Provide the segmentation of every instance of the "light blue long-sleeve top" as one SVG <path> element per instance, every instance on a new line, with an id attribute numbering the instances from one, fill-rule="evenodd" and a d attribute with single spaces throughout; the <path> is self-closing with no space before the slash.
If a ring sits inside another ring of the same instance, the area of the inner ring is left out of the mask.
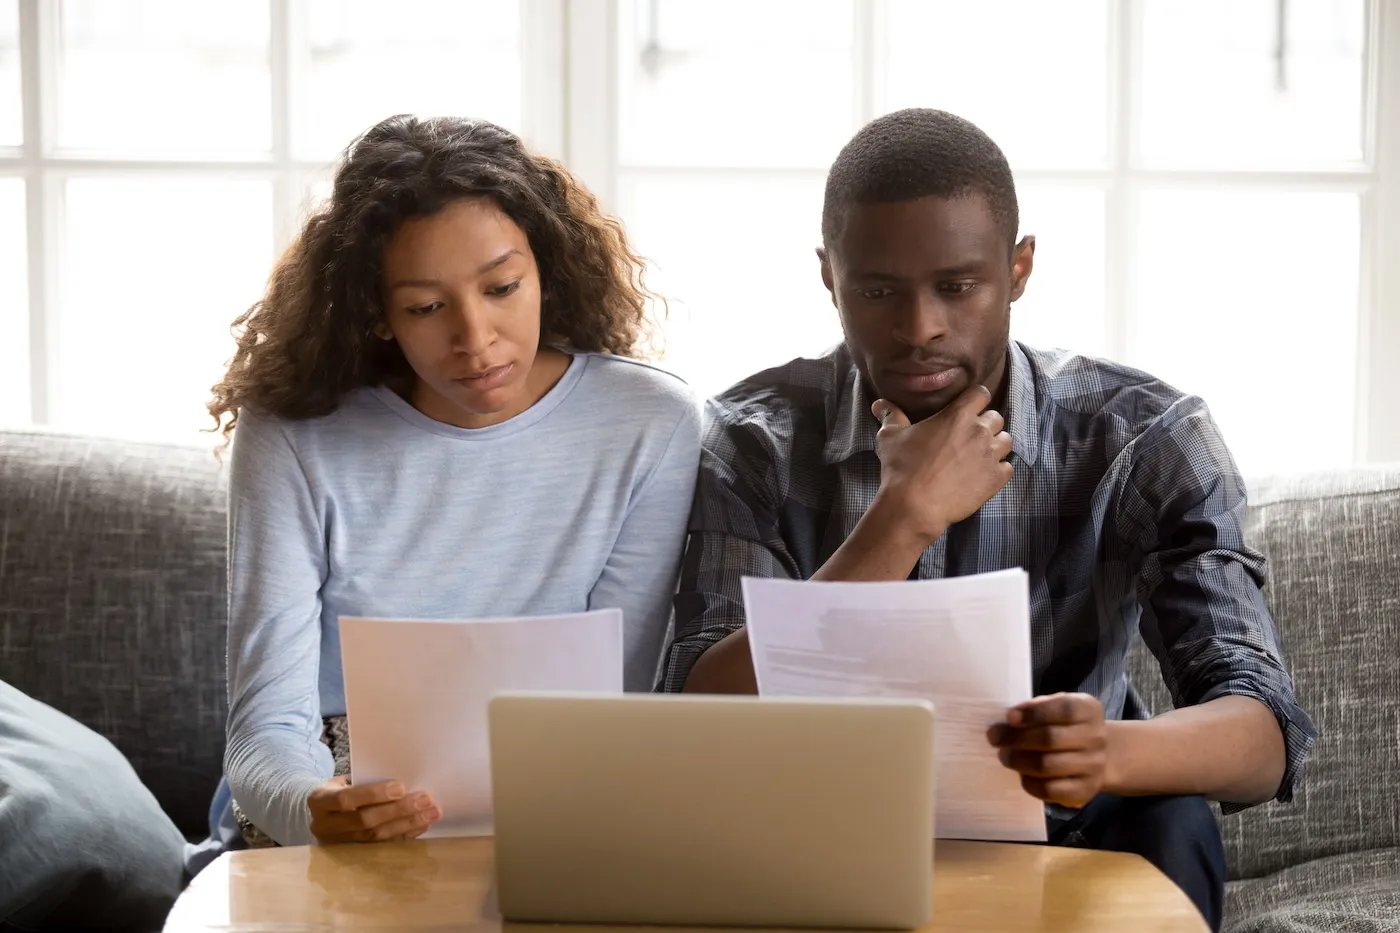
<path id="1" fill-rule="evenodd" d="M 464 430 L 428 418 L 386 387 L 358 389 L 329 417 L 291 422 L 242 410 L 230 459 L 228 676 L 230 707 L 225 768 L 231 794 L 253 823 L 282 845 L 312 844 L 307 797 L 313 788 L 333 774 L 333 760 L 320 738 L 323 717 L 345 713 L 338 617 L 474 618 L 621 608 L 625 619 L 624 687 L 636 691 L 652 689 L 664 643 L 697 469 L 700 428 L 699 405 L 682 380 L 651 367 L 613 356 L 576 353 L 562 379 L 531 409 L 496 426 Z"/>

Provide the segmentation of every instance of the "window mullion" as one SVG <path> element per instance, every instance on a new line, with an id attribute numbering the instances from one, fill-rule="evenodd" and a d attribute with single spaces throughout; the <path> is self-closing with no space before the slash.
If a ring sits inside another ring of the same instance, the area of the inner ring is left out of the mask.
<path id="1" fill-rule="evenodd" d="M 1400 254 L 1400 8 L 1383 0 L 1370 0 L 1367 7 L 1369 55 L 1368 84 L 1370 126 L 1368 151 L 1375 181 L 1363 201 L 1363 247 L 1362 315 L 1358 332 L 1358 409 L 1357 458 L 1378 462 L 1400 462 L 1400 412 L 1395 403 L 1400 397 L 1400 368 L 1394 364 L 1400 357 L 1400 268 L 1393 258 Z"/>
<path id="2" fill-rule="evenodd" d="M 521 0 L 522 114 L 521 134 L 531 149 L 557 159 L 566 159 L 567 58 L 566 54 L 568 17 L 566 0 Z"/>
<path id="3" fill-rule="evenodd" d="M 36 0 L 20 0 L 19 9 L 23 135 L 22 159 L 26 190 L 27 283 L 29 322 L 30 417 L 34 424 L 48 424 L 52 419 L 51 388 L 56 381 L 54 343 L 58 275 L 55 268 L 57 256 L 50 247 L 58 217 L 50 213 L 51 207 L 61 208 L 61 181 L 46 176 L 43 159 L 52 147 L 54 77 L 57 73 L 55 33 L 56 5 Z"/>
<path id="4" fill-rule="evenodd" d="M 567 93 L 565 97 L 565 121 L 564 144 L 567 162 L 572 170 L 592 191 L 607 210 L 616 210 L 619 168 L 618 83 L 617 79 L 618 37 L 617 0 L 588 0 L 568 3 L 565 16 Z"/>
<path id="5" fill-rule="evenodd" d="M 853 5 L 852 65 L 855 88 L 852 133 L 878 115 L 877 110 L 883 106 L 883 76 L 878 65 L 887 58 L 879 53 L 879 43 L 884 34 L 882 27 L 885 21 L 884 0 L 858 0 Z"/>
<path id="6" fill-rule="evenodd" d="M 294 236 L 303 179 L 293 157 L 292 140 L 296 85 L 295 78 L 297 51 L 305 33 L 300 28 L 306 16 L 305 0 L 270 0 L 269 63 L 270 67 L 272 156 L 275 169 L 273 184 L 274 247 L 279 253 Z"/>
<path id="7" fill-rule="evenodd" d="M 1132 286 L 1136 257 L 1137 231 L 1136 226 L 1137 181 L 1134 171 L 1136 164 L 1136 122 L 1139 118 L 1139 0 L 1109 0 L 1111 7 L 1110 47 L 1107 65 L 1110 70 L 1109 154 L 1111 177 L 1105 201 L 1105 272 L 1106 324 L 1105 345 L 1109 357 L 1126 362 L 1133 347 L 1135 309 Z"/>

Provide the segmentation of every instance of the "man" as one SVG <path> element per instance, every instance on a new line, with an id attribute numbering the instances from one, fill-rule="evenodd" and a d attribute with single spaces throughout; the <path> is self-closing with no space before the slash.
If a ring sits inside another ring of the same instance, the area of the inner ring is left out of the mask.
<path id="1" fill-rule="evenodd" d="M 709 403 L 701 470 L 663 687 L 671 691 L 755 692 L 740 590 L 743 575 L 850 581 L 925 579 L 1020 567 L 1029 572 L 1035 699 L 1010 711 L 987 738 L 1027 791 L 1047 803 L 1051 842 L 1141 853 L 1177 882 L 1218 930 L 1225 872 L 1221 840 L 1206 797 L 1232 809 L 1291 795 L 1314 736 L 1313 724 L 1297 706 L 1262 592 L 1265 563 L 1242 539 L 1244 484 L 1204 404 L 1145 374 L 1100 360 L 1034 350 L 1009 340 L 1010 304 L 1022 295 L 1033 268 L 1034 238 L 1017 239 L 1018 213 L 1012 174 L 999 147 L 968 121 L 935 110 L 906 110 L 877 119 L 862 129 L 838 155 L 827 180 L 818 259 L 845 333 L 844 345 L 820 360 L 799 360 L 744 380 Z M 1125 656 L 1140 626 L 1179 708 L 1146 722 L 1125 677 Z"/>

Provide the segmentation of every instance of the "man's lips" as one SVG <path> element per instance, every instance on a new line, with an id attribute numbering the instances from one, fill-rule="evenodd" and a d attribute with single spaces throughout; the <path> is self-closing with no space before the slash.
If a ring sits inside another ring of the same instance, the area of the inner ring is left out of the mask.
<path id="1" fill-rule="evenodd" d="M 933 362 L 927 363 L 907 362 L 886 367 L 885 373 L 889 381 L 903 390 L 922 393 L 938 391 L 948 387 L 956 381 L 962 368 L 955 363 Z"/>

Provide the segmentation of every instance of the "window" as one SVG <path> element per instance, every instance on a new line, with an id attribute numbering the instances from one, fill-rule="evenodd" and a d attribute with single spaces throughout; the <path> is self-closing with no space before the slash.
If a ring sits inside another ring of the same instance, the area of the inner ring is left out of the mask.
<path id="1" fill-rule="evenodd" d="M 1013 334 L 1037 346 L 1058 345 L 1140 366 L 1206 398 L 1247 473 L 1334 466 L 1399 456 L 1400 273 L 1388 259 L 1400 246 L 1400 12 L 1383 0 L 716 0 L 404 0 L 276 0 L 190 4 L 176 0 L 0 0 L 0 421 L 193 441 L 208 423 L 203 403 L 233 348 L 227 325 L 258 296 L 272 259 L 293 233 L 306 202 L 327 190 L 327 167 L 356 131 L 393 112 L 467 113 L 498 121 L 569 164 L 626 223 L 638 250 L 650 259 L 649 283 L 669 299 L 664 362 L 708 395 L 747 373 L 834 345 L 841 332 L 815 260 L 825 168 L 851 133 L 874 115 L 910 105 L 945 107 L 975 120 L 1005 148 L 1017 176 L 1024 232 L 1037 235 L 1036 269 L 1026 296 L 1013 307 Z"/>
<path id="2" fill-rule="evenodd" d="M 696 4 L 669 0 L 621 0 L 618 9 L 618 160 L 615 185 L 617 207 L 639 249 L 655 265 L 650 283 L 670 300 L 665 361 L 707 396 L 736 379 L 800 353 L 818 353 L 840 338 L 839 323 L 815 272 L 824 170 L 849 135 L 857 111 L 852 23 L 857 0 L 777 0 Z"/>
<path id="3" fill-rule="evenodd" d="M 294 3 L 290 9 L 306 17 L 299 31 L 307 40 L 293 49 L 293 84 L 299 80 L 305 93 L 291 95 L 293 146 L 298 158 L 320 162 L 332 160 L 356 134 L 378 119 L 396 113 L 468 113 L 518 130 L 521 125 L 521 13 L 519 3 L 440 0 L 398 0 L 391 4 L 376 0 L 311 0 L 304 6 Z"/>
<path id="4" fill-rule="evenodd" d="M 836 341 L 840 334 L 814 260 L 824 170 L 840 145 L 865 119 L 905 106 L 934 106 L 968 116 L 1002 145 L 1018 177 L 1023 232 L 1037 235 L 1037 262 L 1027 295 L 1013 307 L 1013 334 L 1034 345 L 1065 347 L 1141 367 L 1207 399 L 1243 467 L 1250 472 L 1342 466 L 1400 428 L 1393 417 L 1365 410 L 1363 327 L 1378 186 L 1400 181 L 1400 166 L 1383 163 L 1366 127 L 1383 112 L 1370 77 L 1381 53 L 1380 5 L 1356 0 L 982 0 L 885 0 L 873 3 L 749 3 L 712 16 L 684 0 L 622 0 L 617 24 L 619 97 L 617 203 L 664 291 L 684 307 L 669 359 L 707 394 L 758 368 Z M 1375 314 L 1400 315 L 1395 294 Z"/>
<path id="5" fill-rule="evenodd" d="M 359 130 L 396 111 L 475 113 L 517 128 L 521 121 L 521 10 L 518 2 L 419 0 L 388 5 L 367 0 L 286 0 L 198 3 L 168 0 L 11 0 L 0 3 L 0 147 L 0 203 L 0 423 L 36 422 L 67 430 L 190 442 L 212 424 L 204 407 L 234 348 L 229 329 L 234 318 L 258 299 L 277 250 L 286 244 L 328 164 Z M 35 48 L 41 66 L 22 73 L 17 51 Z M 43 207 L 26 215 L 26 196 Z M 37 270 L 25 249 L 38 252 Z"/>
<path id="6" fill-rule="evenodd" d="M 0 177 L 0 308 L 5 309 L 0 315 L 0 423 L 24 423 L 30 414 L 29 355 L 29 320 L 26 282 L 28 261 L 25 223 L 26 211 L 23 179 Z"/>
<path id="7" fill-rule="evenodd" d="M 0 147 L 11 147 L 20 145 L 22 138 L 21 82 L 20 71 L 18 6 L 16 0 L 9 0 L 0 4 Z"/>

